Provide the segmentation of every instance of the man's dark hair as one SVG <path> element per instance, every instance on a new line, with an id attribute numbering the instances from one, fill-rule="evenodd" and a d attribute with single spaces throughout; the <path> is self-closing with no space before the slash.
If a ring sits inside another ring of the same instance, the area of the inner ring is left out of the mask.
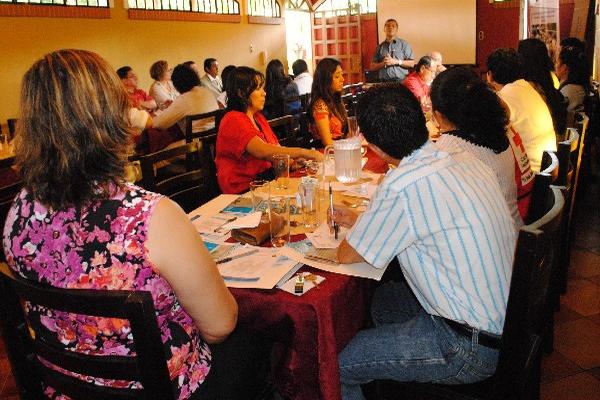
<path id="1" fill-rule="evenodd" d="M 300 75 L 300 74 L 308 71 L 308 67 L 306 61 L 302 59 L 297 59 L 292 65 L 292 69 L 294 76 L 296 76 Z"/>
<path id="2" fill-rule="evenodd" d="M 188 92 L 196 86 L 200 86 L 200 79 L 197 73 L 188 65 L 183 64 L 179 64 L 174 68 L 171 79 L 175 88 L 178 92 L 182 94 Z"/>
<path id="3" fill-rule="evenodd" d="M 367 141 L 375 145 L 391 157 L 398 159 L 404 158 L 427 142 L 429 136 L 424 115 L 418 100 L 406 87 L 399 83 L 387 83 L 370 89 L 361 96 L 357 107 L 358 111 L 357 116 L 360 129 Z"/>
<path id="4" fill-rule="evenodd" d="M 249 96 L 258 88 L 264 85 L 265 78 L 263 74 L 253 68 L 242 66 L 243 67 L 238 67 L 230 73 L 225 86 L 227 94 L 227 110 L 246 112 L 250 102 Z"/>
<path id="5" fill-rule="evenodd" d="M 128 72 L 132 70 L 133 69 L 129 66 L 124 66 L 122 67 L 118 68 L 116 72 L 120 79 L 126 79 L 127 77 Z"/>
<path id="6" fill-rule="evenodd" d="M 185 65 L 190 66 L 197 63 L 194 62 L 196 61 L 189 60 L 191 61 L 187 61 L 181 64 Z"/>
<path id="7" fill-rule="evenodd" d="M 587 65 L 585 54 L 580 48 L 571 46 L 563 46 L 559 54 L 558 58 L 560 62 L 568 67 L 568 75 L 565 81 L 561 83 L 561 88 L 567 84 L 574 84 L 583 86 L 586 91 L 589 89 L 590 83 L 590 75 Z"/>
<path id="8" fill-rule="evenodd" d="M 214 58 L 208 58 L 204 60 L 204 71 L 207 72 L 211 68 L 212 64 L 212 63 L 218 61 Z"/>
<path id="9" fill-rule="evenodd" d="M 416 72 L 420 72 L 420 71 L 423 67 L 427 68 L 431 68 L 433 61 L 433 59 L 429 56 L 424 56 L 419 59 L 419 60 L 417 64 L 415 64 L 414 68 Z"/>
<path id="10" fill-rule="evenodd" d="M 470 69 L 466 67 L 456 67 L 440 73 L 433 82 L 431 89 L 432 108 L 443 115 L 459 129 L 451 133 L 471 143 L 488 148 L 498 154 L 506 150 L 509 144 L 506 134 L 506 127 L 509 122 L 504 108 L 495 92 Z"/>
<path id="11" fill-rule="evenodd" d="M 394 22 L 398 28 L 398 25 L 399 27 L 397 20 L 392 18 L 388 19 L 387 19 L 384 24 L 384 25 L 388 23 L 389 22 Z"/>
<path id="12" fill-rule="evenodd" d="M 515 81 L 523 77 L 522 66 L 522 61 L 520 56 L 515 49 L 509 48 L 500 48 L 495 50 L 488 56 L 487 63 L 487 68 L 491 73 L 495 82 L 504 85 Z"/>

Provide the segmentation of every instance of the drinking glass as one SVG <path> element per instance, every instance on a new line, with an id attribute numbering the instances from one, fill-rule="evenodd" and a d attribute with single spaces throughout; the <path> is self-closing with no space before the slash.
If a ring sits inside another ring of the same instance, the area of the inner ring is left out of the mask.
<path id="1" fill-rule="evenodd" d="M 356 117 L 354 116 L 350 116 L 352 117 L 348 117 L 348 132 L 346 137 L 349 138 L 353 138 L 359 135 L 359 128 Z"/>
<path id="2" fill-rule="evenodd" d="M 309 177 L 303 177 L 298 187 L 298 191 L 302 209 L 303 221 L 304 225 L 307 230 L 311 231 L 318 227 L 319 223 L 319 183 L 317 179 Z"/>
<path id="3" fill-rule="evenodd" d="M 272 156 L 272 166 L 275 174 L 276 180 L 276 189 L 287 189 L 288 187 L 289 176 L 290 164 L 290 156 L 286 154 Z"/>
<path id="4" fill-rule="evenodd" d="M 269 198 L 269 182 L 264 180 L 255 180 L 250 183 L 250 190 L 252 198 L 253 210 L 254 212 L 259 211 L 267 212 L 267 202 Z"/>
<path id="5" fill-rule="evenodd" d="M 276 184 L 273 183 L 269 192 L 268 211 L 269 225 L 271 242 L 274 247 L 281 247 L 290 242 L 290 198 L 289 193 L 285 190 L 277 189 Z"/>

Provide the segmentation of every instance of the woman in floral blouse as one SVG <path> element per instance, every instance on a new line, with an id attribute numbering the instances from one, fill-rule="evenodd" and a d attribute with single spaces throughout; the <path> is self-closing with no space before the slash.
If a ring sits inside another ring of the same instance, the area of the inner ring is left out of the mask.
<path id="1" fill-rule="evenodd" d="M 312 87 L 311 102 L 309 108 L 309 119 L 311 122 L 311 130 L 314 138 L 321 141 L 323 146 L 331 145 L 334 140 L 343 138 L 347 130 L 347 116 L 341 96 L 342 95 L 344 79 L 340 61 L 330 58 L 324 58 L 318 63 L 316 68 Z"/>
<path id="2" fill-rule="evenodd" d="M 223 341 L 235 327 L 237 319 L 237 304 L 225 285 L 214 263 L 185 213 L 171 200 L 126 183 L 123 178 L 130 135 L 127 125 L 128 98 L 118 78 L 107 63 L 95 53 L 79 50 L 62 50 L 48 54 L 34 64 L 24 76 L 21 98 L 21 114 L 15 152 L 25 186 L 9 212 L 4 229 L 3 244 L 9 267 L 22 277 L 57 287 L 106 290 L 142 290 L 151 291 L 176 399 L 189 399 L 199 389 L 211 367 L 211 353 L 207 344 Z M 30 322 L 46 328 L 47 339 L 76 352 L 105 355 L 134 354 L 128 321 L 71 314 L 29 305 L 27 311 Z M 100 385 L 133 387 L 140 383 L 77 376 Z M 52 398 L 66 398 L 49 387 L 45 390 Z"/>

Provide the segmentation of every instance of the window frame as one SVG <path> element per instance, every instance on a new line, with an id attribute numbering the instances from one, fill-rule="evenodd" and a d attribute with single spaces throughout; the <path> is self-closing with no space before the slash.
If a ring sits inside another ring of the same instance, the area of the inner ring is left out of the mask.
<path id="1" fill-rule="evenodd" d="M 111 9 L 114 8 L 113 0 L 108 0 L 106 6 L 102 6 L 55 4 L 31 3 L 22 3 L 14 0 L 10 2 L 0 2 L 0 17 L 38 17 L 61 18 L 78 18 L 101 19 L 109 19 L 111 16 Z"/>
<path id="2" fill-rule="evenodd" d="M 256 24 L 279 25 L 284 24 L 284 8 L 281 0 L 265 0 L 274 2 L 277 7 L 278 7 L 280 16 L 278 17 L 273 17 L 257 15 L 251 15 L 251 0 L 247 0 L 246 2 L 248 21 L 249 24 Z"/>
<path id="3" fill-rule="evenodd" d="M 129 8 L 128 0 L 124 0 L 124 4 L 128 11 L 128 15 L 129 19 L 140 20 L 157 20 L 180 21 L 211 22 L 234 23 L 241 23 L 241 5 L 239 0 L 230 0 L 237 4 L 238 14 L 224 14 L 210 13 L 201 11 L 185 10 L 169 10 L 155 9 Z"/>

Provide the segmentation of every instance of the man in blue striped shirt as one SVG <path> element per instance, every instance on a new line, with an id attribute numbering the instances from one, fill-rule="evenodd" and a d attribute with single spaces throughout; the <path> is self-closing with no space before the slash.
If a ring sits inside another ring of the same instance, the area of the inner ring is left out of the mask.
<path id="1" fill-rule="evenodd" d="M 372 307 L 373 328 L 359 332 L 342 352 L 339 359 L 343 399 L 364 399 L 359 385 L 375 379 L 385 379 L 456 384 L 480 381 L 493 374 L 496 367 L 500 339 L 503 327 L 516 239 L 516 231 L 507 205 L 492 170 L 459 147 L 451 147 L 442 151 L 429 141 L 423 114 L 417 99 L 401 85 L 384 85 L 368 91 L 361 99 L 358 109 L 359 125 L 372 150 L 387 162 L 397 167 L 387 173 L 367 211 L 358 217 L 347 209 L 336 209 L 333 217 L 339 224 L 353 227 L 338 249 L 338 258 L 345 263 L 366 261 L 378 268 L 384 268 L 397 256 L 407 283 L 390 282 L 378 288 L 374 296 Z"/>

